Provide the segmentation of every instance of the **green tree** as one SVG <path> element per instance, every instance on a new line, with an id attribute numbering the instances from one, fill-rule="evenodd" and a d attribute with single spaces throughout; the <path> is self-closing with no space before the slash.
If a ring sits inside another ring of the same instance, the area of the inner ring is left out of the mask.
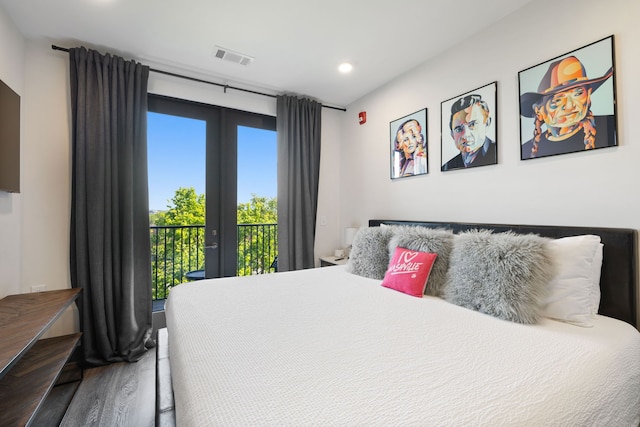
<path id="1" fill-rule="evenodd" d="M 157 225 L 205 225 L 205 196 L 197 194 L 194 188 L 180 188 L 176 191 L 174 196 L 171 200 L 171 204 L 167 206 L 168 210 L 157 215 L 156 222 Z"/>
<path id="2" fill-rule="evenodd" d="M 167 211 L 153 213 L 154 226 L 151 231 L 153 287 L 153 295 L 155 299 L 165 299 L 170 288 L 186 281 L 185 274 L 190 271 L 204 269 L 204 235 L 205 213 L 205 196 L 197 194 L 194 188 L 179 188 L 167 207 Z M 262 197 L 252 193 L 251 201 L 237 205 L 237 236 L 238 240 L 237 255 L 237 276 L 265 273 L 271 271 L 271 266 L 277 255 L 277 198 Z"/>
<path id="3" fill-rule="evenodd" d="M 269 272 L 271 266 L 277 255 L 277 199 L 258 196 L 253 193 L 250 201 L 246 203 L 240 203 L 237 208 L 238 240 L 237 275 L 242 276 Z"/>
<path id="4" fill-rule="evenodd" d="M 252 192 L 250 201 L 246 203 L 239 203 L 237 209 L 237 224 L 273 224 L 277 223 L 277 199 L 258 196 Z"/>
<path id="5" fill-rule="evenodd" d="M 194 188 L 179 188 L 172 199 L 167 211 L 156 213 L 154 217 L 156 228 L 152 228 L 151 240 L 153 251 L 152 255 L 153 293 L 155 299 L 165 299 L 170 288 L 186 281 L 185 274 L 190 271 L 204 269 L 204 228 L 205 196 L 197 194 Z"/>
<path id="6" fill-rule="evenodd" d="M 157 225 L 157 218 L 164 213 L 161 211 L 157 211 L 149 214 L 149 222 L 151 226 Z"/>

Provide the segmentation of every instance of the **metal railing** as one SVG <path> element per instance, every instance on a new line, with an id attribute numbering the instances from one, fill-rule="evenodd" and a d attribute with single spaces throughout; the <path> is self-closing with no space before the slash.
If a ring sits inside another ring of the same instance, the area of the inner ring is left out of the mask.
<path id="1" fill-rule="evenodd" d="M 274 272 L 277 268 L 277 224 L 237 224 L 237 238 L 238 252 L 236 275 L 242 276 Z"/>
<path id="2" fill-rule="evenodd" d="M 194 277 L 204 277 L 204 243 L 205 229 L 203 225 L 186 225 L 182 226 L 150 226 L 152 282 L 152 300 L 165 300 L 172 287 L 190 280 Z M 277 224 L 237 224 L 237 264 L 236 275 L 240 276 L 275 272 L 277 264 Z"/>

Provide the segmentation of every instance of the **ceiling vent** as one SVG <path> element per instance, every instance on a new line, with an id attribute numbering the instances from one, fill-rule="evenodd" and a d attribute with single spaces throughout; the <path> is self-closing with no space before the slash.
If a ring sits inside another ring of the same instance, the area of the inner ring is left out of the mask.
<path id="1" fill-rule="evenodd" d="M 217 46 L 216 45 L 213 54 L 214 57 L 220 59 L 238 64 L 245 66 L 249 65 L 253 62 L 254 58 L 250 56 L 224 48 Z"/>

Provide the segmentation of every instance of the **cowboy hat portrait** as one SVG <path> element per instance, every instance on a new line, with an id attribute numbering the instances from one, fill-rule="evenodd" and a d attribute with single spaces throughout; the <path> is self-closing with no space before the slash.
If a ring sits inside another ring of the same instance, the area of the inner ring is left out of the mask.
<path id="1" fill-rule="evenodd" d="M 519 73 L 520 98 L 521 158 L 523 160 L 589 150 L 617 145 L 615 103 L 613 52 L 613 36 L 604 39 L 562 56 L 530 68 Z"/>

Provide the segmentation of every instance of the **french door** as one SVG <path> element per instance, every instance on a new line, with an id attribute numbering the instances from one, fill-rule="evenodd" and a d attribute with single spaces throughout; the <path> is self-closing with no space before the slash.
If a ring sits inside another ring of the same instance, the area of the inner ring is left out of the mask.
<path id="1" fill-rule="evenodd" d="M 205 181 L 205 252 L 205 278 L 235 276 L 237 267 L 237 174 L 238 142 L 238 127 L 242 126 L 275 131 L 277 126 L 275 117 L 252 113 L 167 97 L 149 94 L 148 111 L 205 121 L 206 128 Z M 176 141 L 176 150 L 180 150 L 179 141 Z"/>

